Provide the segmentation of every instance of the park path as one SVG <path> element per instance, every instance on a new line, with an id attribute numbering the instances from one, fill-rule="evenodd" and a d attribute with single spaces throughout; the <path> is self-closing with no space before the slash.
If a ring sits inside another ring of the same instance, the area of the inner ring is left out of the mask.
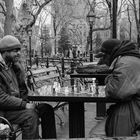
<path id="1" fill-rule="evenodd" d="M 104 120 L 100 121 L 95 119 L 96 115 L 96 104 L 94 103 L 85 103 L 85 136 L 86 138 L 90 138 L 98 136 L 104 136 L 104 122 L 105 122 Z M 64 112 L 60 109 L 59 109 L 55 112 L 63 121 L 64 122 L 62 126 L 59 125 L 60 121 L 58 118 L 58 117 L 55 116 L 56 120 L 57 135 L 57 139 L 65 139 L 69 138 L 69 130 L 68 113 L 68 106 L 65 106 Z M 17 139 L 17 140 L 21 140 L 21 134 Z M 51 104 L 53 104 L 52 102 Z"/>
<path id="2" fill-rule="evenodd" d="M 94 103 L 85 103 L 85 137 L 87 138 L 101 135 L 102 137 L 104 134 L 104 125 L 105 121 L 104 120 L 100 121 L 95 119 L 96 115 L 96 104 Z M 62 127 L 57 124 L 57 138 L 69 138 L 69 133 L 68 118 L 68 107 L 66 107 L 65 110 L 65 112 L 61 112 L 59 109 L 56 113 L 63 119 L 64 123 L 64 125 Z M 58 119 L 56 117 L 56 123 L 58 123 Z"/>

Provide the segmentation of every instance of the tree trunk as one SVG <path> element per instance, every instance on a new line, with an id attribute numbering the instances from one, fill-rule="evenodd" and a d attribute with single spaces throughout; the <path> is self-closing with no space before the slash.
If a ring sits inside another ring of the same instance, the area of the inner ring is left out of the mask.
<path id="1" fill-rule="evenodd" d="M 14 16 L 13 13 L 13 0 L 5 0 L 6 12 L 5 20 L 4 27 L 4 35 L 12 34 L 12 25 Z"/>
<path id="2" fill-rule="evenodd" d="M 131 36 L 132 28 L 132 24 L 129 11 L 129 6 L 128 4 L 127 11 L 129 24 L 129 39 L 131 42 Z"/>
<path id="3" fill-rule="evenodd" d="M 117 9 L 118 5 L 117 7 L 118 1 L 119 0 L 110 0 L 112 1 L 106 0 L 106 2 L 108 6 L 110 14 L 110 19 L 111 31 L 112 29 L 111 33 L 111 37 L 113 38 L 117 38 Z"/>
<path id="4" fill-rule="evenodd" d="M 110 24 L 111 28 L 110 37 L 112 37 L 112 28 L 113 20 L 112 9 L 112 5 L 111 1 L 107 0 L 106 1 L 106 2 L 108 6 L 110 19 Z"/>
<path id="5" fill-rule="evenodd" d="M 140 19 L 139 20 L 137 15 L 136 3 L 135 3 L 135 0 L 133 0 L 134 14 L 135 15 L 136 27 L 137 27 L 137 41 L 140 49 Z M 139 4 L 139 7 L 140 7 L 140 0 L 138 4 Z M 140 8 L 139 8 L 139 14 L 140 14 Z M 139 15 L 140 16 L 140 15 Z M 140 17 L 139 18 L 140 18 Z"/>
<path id="6" fill-rule="evenodd" d="M 57 45 L 56 39 L 57 35 L 57 31 L 56 27 L 57 29 L 56 24 L 56 20 L 54 16 L 53 21 L 53 25 L 54 37 L 54 54 L 56 54 L 57 50 L 56 46 L 57 48 L 56 44 Z"/>
<path id="7" fill-rule="evenodd" d="M 112 31 L 112 38 L 117 38 L 117 8 L 118 0 L 113 0 L 113 5 L 112 6 L 113 10 L 112 8 L 113 12 L 112 10 L 113 18 Z"/>

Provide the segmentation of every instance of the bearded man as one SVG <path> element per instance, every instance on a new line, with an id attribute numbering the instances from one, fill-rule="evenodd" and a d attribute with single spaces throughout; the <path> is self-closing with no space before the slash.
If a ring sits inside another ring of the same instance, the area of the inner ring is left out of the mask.
<path id="1" fill-rule="evenodd" d="M 22 139 L 35 139 L 39 138 L 38 127 L 38 121 L 39 117 L 41 118 L 42 138 L 46 139 L 47 138 L 56 138 L 56 132 L 55 121 L 54 112 L 53 107 L 47 104 L 40 104 L 37 106 L 34 104 L 29 102 L 27 98 L 28 96 L 29 91 L 26 85 L 25 80 L 25 74 L 24 69 L 21 64 L 20 61 L 20 53 L 21 45 L 18 39 L 13 36 L 9 35 L 5 35 L 0 41 L 0 110 L 0 114 L 3 116 L 12 123 L 17 124 L 21 127 L 22 131 Z"/>

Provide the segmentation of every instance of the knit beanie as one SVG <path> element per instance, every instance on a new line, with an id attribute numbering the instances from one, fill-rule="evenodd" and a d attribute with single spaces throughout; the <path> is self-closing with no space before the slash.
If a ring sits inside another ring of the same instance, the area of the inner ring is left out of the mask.
<path id="1" fill-rule="evenodd" d="M 21 45 L 18 39 L 15 37 L 11 35 L 7 35 L 3 37 L 0 41 L 0 52 L 13 50 L 14 49 L 21 49 Z"/>
<path id="2" fill-rule="evenodd" d="M 117 39 L 109 39 L 103 42 L 99 53 L 96 55 L 94 56 L 98 58 L 101 57 L 105 54 L 111 54 L 113 49 L 118 46 L 120 45 L 121 41 Z"/>

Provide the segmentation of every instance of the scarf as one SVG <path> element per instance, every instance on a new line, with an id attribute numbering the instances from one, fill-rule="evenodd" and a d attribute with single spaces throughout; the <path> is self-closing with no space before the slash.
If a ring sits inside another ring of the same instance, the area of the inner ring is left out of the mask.
<path id="1" fill-rule="evenodd" d="M 138 50 L 139 49 L 137 49 L 135 44 L 127 40 L 123 41 L 122 41 L 120 45 L 119 45 L 114 48 L 113 48 L 110 59 L 110 66 L 111 64 L 116 57 L 121 56 L 134 56 L 140 58 L 140 54 Z"/>

